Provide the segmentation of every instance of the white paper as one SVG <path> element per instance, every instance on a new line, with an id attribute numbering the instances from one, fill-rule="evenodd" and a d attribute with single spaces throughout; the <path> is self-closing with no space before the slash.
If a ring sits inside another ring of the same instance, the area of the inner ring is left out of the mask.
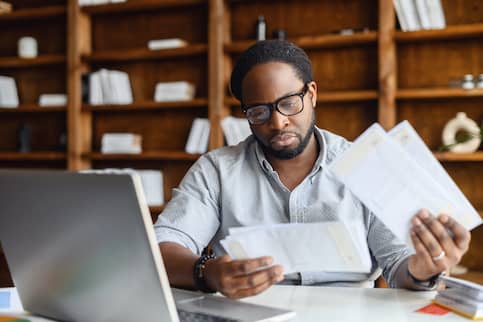
<path id="1" fill-rule="evenodd" d="M 420 209 L 425 208 L 433 214 L 445 213 L 449 214 L 469 229 L 479 222 L 475 222 L 472 217 L 461 212 L 459 207 L 453 203 L 447 193 L 429 173 L 416 163 L 406 151 L 381 128 L 379 124 L 374 124 L 359 137 L 350 148 L 341 155 L 329 166 L 329 170 L 353 192 L 398 238 L 412 247 L 410 236 L 411 219 Z"/>
<path id="2" fill-rule="evenodd" d="M 371 262 L 367 244 L 362 240 L 358 240 L 359 234 L 355 234 L 342 222 L 333 221 L 329 222 L 302 224 L 280 224 L 268 226 L 258 226 L 230 229 L 230 235 L 220 242 L 232 259 L 244 259 L 265 256 L 272 256 L 275 264 L 283 265 L 285 275 L 297 272 L 321 271 L 332 272 L 352 272 L 369 273 L 371 266 Z"/>
<path id="3" fill-rule="evenodd" d="M 430 174 L 446 192 L 452 203 L 458 207 L 457 213 L 460 213 L 468 229 L 472 229 L 481 223 L 479 214 L 464 195 L 427 146 L 408 121 L 403 121 L 387 133 L 396 140 L 416 162 Z"/>

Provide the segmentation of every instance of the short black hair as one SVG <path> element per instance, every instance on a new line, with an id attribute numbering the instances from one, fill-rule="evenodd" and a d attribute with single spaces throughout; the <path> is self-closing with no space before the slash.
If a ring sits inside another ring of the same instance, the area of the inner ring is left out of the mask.
<path id="1" fill-rule="evenodd" d="M 305 84 L 313 80 L 313 74 L 311 62 L 304 50 L 291 42 L 280 40 L 266 40 L 260 41 L 253 45 L 240 55 L 231 74 L 230 87 L 232 94 L 240 101 L 242 101 L 242 82 L 246 75 L 254 66 L 265 63 L 272 62 L 280 62 L 288 64 L 292 66 L 297 75 Z"/>

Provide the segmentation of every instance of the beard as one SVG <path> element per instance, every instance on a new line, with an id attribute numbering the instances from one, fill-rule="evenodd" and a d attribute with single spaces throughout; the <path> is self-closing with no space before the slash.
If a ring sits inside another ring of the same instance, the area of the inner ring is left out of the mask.
<path id="1" fill-rule="evenodd" d="M 304 151 L 307 146 L 309 142 L 311 137 L 316 130 L 315 125 L 315 112 L 314 112 L 311 123 L 304 137 L 299 133 L 283 131 L 279 131 L 273 134 L 273 136 L 278 135 L 289 133 L 295 135 L 298 139 L 299 143 L 296 147 L 292 148 L 279 149 L 279 150 L 273 148 L 268 144 L 258 137 L 256 133 L 252 131 L 256 140 L 261 146 L 265 154 L 273 157 L 277 159 L 286 160 L 293 159 Z"/>

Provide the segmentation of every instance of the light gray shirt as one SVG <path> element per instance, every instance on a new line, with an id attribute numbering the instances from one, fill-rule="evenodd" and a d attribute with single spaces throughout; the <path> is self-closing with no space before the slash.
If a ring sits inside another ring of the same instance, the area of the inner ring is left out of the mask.
<path id="1" fill-rule="evenodd" d="M 178 187 L 173 190 L 173 197 L 157 220 L 155 227 L 157 242 L 173 242 L 183 245 L 198 255 L 210 242 L 217 255 L 226 254 L 219 241 L 226 237 L 230 227 L 234 227 L 286 223 L 305 223 L 331 221 L 349 222 L 361 225 L 367 237 L 364 241 L 370 252 L 372 261 L 372 268 L 369 274 L 358 273 L 300 272 L 301 285 L 355 286 L 373 286 L 375 280 L 382 273 L 390 287 L 397 287 L 396 274 L 398 267 L 410 254 L 409 249 L 392 234 L 344 185 L 328 174 L 327 167 L 340 153 L 349 147 L 350 143 L 343 138 L 324 130 L 317 129 L 315 134 L 320 147 L 320 153 L 311 172 L 296 188 L 291 191 L 285 187 L 265 157 L 263 152 L 257 141 L 252 136 L 235 146 L 221 148 L 203 155 L 189 170 Z"/>

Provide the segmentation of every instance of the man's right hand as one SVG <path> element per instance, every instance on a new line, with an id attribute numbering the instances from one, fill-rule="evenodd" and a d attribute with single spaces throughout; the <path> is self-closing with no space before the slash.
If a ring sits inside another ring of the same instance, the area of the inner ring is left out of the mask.
<path id="1" fill-rule="evenodd" d="M 208 261 L 205 267 L 205 279 L 209 287 L 220 292 L 227 297 L 235 299 L 251 296 L 261 293 L 273 284 L 283 280 L 283 268 L 279 265 L 270 266 L 273 262 L 272 257 L 261 257 L 252 259 L 240 260 L 232 260 L 229 256 L 225 255 Z"/>

